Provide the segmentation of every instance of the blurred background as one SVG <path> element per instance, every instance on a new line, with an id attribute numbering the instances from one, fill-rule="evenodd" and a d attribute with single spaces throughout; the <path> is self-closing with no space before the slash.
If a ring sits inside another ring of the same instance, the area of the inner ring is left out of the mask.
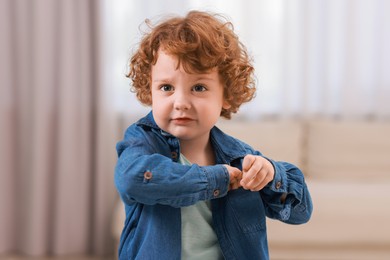
<path id="1" fill-rule="evenodd" d="M 220 122 L 223 129 L 242 138 L 263 152 L 281 160 L 292 161 L 305 170 L 315 207 L 312 224 L 296 228 L 269 224 L 271 259 L 390 259 L 390 194 L 390 42 L 390 2 L 386 0 L 216 0 L 212 1 L 190 0 L 0 0 L 0 259 L 56 257 L 73 259 L 94 258 L 114 258 L 119 229 L 123 224 L 118 208 L 118 197 L 113 184 L 113 175 L 116 159 L 115 143 L 121 139 L 126 127 L 150 110 L 140 104 L 130 90 L 130 81 L 125 77 L 128 60 L 146 28 L 145 19 L 156 22 L 168 15 L 185 15 L 191 8 L 220 13 L 233 23 L 236 32 L 254 60 L 258 87 L 256 99 L 243 106 L 230 122 Z"/>

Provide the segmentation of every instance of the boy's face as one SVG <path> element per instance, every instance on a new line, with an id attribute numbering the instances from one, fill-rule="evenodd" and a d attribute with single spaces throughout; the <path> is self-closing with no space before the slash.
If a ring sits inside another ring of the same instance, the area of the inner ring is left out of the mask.
<path id="1" fill-rule="evenodd" d="M 160 128 L 182 140 L 193 141 L 200 141 L 204 138 L 208 139 L 210 129 L 215 125 L 220 115 L 222 108 L 228 109 L 230 105 L 224 101 L 223 94 L 223 86 L 219 78 L 217 70 L 213 70 L 208 73 L 202 74 L 190 74 L 184 71 L 182 67 L 177 68 L 178 59 L 159 50 L 157 63 L 152 66 L 151 77 L 152 108 L 154 117 L 156 122 Z"/>

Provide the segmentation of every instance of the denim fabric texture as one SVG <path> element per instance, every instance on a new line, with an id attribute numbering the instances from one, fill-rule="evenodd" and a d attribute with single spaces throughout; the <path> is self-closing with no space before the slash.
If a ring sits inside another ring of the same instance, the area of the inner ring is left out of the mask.
<path id="1" fill-rule="evenodd" d="M 119 259 L 181 259 L 181 207 L 192 205 L 201 200 L 211 200 L 214 228 L 225 259 L 269 259 L 265 216 L 291 224 L 301 224 L 309 221 L 312 211 L 312 201 L 301 171 L 294 165 L 284 162 L 277 162 L 267 158 L 273 164 L 275 171 L 274 180 L 259 192 L 254 192 L 242 189 L 228 191 L 229 178 L 228 171 L 222 164 L 228 164 L 241 169 L 244 156 L 248 154 L 263 156 L 262 154 L 241 141 L 224 133 L 216 127 L 211 128 L 210 138 L 216 157 L 216 165 L 209 166 L 185 165 L 178 163 L 180 151 L 179 139 L 161 130 L 154 121 L 152 111 L 147 116 L 134 123 L 127 129 L 123 140 L 117 144 L 118 160 L 115 170 L 115 184 L 121 198 L 125 205 L 126 218 L 120 240 L 119 251 Z M 282 204 L 281 197 L 288 195 Z"/>

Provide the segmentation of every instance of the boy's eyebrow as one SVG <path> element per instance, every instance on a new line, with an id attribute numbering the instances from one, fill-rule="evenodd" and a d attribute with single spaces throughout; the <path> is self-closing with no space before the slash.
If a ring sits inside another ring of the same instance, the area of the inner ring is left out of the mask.
<path id="1" fill-rule="evenodd" d="M 162 78 L 153 79 L 152 82 L 169 82 L 173 79 L 166 77 Z"/>
<path id="2" fill-rule="evenodd" d="M 201 76 L 194 78 L 197 80 L 214 80 L 214 78 L 210 76 L 206 75 L 199 75 Z"/>

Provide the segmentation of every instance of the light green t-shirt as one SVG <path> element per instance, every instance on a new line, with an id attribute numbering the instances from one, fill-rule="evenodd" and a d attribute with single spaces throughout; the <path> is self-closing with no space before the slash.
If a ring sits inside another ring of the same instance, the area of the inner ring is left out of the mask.
<path id="1" fill-rule="evenodd" d="M 212 213 L 209 201 L 201 201 L 191 206 L 181 208 L 182 232 L 182 251 L 181 260 L 214 260 L 223 259 L 222 253 L 212 223 Z M 179 163 L 186 165 L 191 165 L 191 163 L 180 153 Z"/>

